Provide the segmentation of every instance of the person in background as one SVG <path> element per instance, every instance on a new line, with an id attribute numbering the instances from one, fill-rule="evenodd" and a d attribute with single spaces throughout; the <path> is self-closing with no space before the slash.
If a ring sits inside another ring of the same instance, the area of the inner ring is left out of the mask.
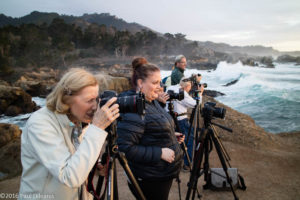
<path id="1" fill-rule="evenodd" d="M 53 90 L 47 97 L 46 102 L 46 106 L 40 109 L 31 115 L 27 122 L 21 138 L 21 160 L 23 169 L 20 186 L 19 199 L 38 199 L 42 198 L 63 199 L 93 199 L 93 196 L 87 192 L 85 182 L 89 173 L 97 160 L 107 135 L 105 128 L 109 126 L 119 115 L 119 111 L 118 104 L 112 104 L 116 101 L 116 97 L 111 99 L 104 105 L 100 109 L 97 101 L 98 97 L 99 86 L 95 77 L 90 73 L 83 69 L 71 69 L 64 75 Z M 83 130 L 82 123 L 88 124 Z"/>
<path id="2" fill-rule="evenodd" d="M 175 61 L 175 65 L 173 71 L 172 69 L 171 78 L 171 85 L 175 85 L 179 84 L 179 83 L 181 79 L 184 75 L 184 73 L 187 63 L 186 57 L 183 55 L 178 55 L 177 57 L 176 55 Z"/>
<path id="3" fill-rule="evenodd" d="M 178 125 L 180 130 L 185 136 L 185 142 L 187 146 L 187 150 L 189 157 L 192 163 L 193 153 L 194 136 L 193 134 L 194 132 L 192 128 L 190 134 L 189 138 L 188 139 L 188 134 L 190 126 L 187 113 L 189 107 L 190 108 L 194 108 L 196 105 L 196 100 L 192 98 L 189 94 L 189 91 L 190 93 L 192 87 L 192 83 L 191 78 L 187 78 L 183 77 L 180 81 L 180 84 L 168 87 L 167 90 L 172 90 L 176 93 L 179 93 L 179 89 L 183 89 L 184 93 L 184 99 L 180 100 L 174 100 L 173 103 L 174 107 L 174 111 L 178 117 L 177 116 Z M 189 165 L 188 160 L 186 156 L 184 156 L 184 164 L 183 168 L 184 172 L 189 170 Z M 200 97 L 199 103 L 200 102 L 201 103 L 202 98 L 202 94 L 204 90 L 203 86 L 199 87 L 201 88 L 197 88 L 198 93 L 198 97 Z"/>
<path id="4" fill-rule="evenodd" d="M 154 64 L 142 62 L 144 59 L 136 59 L 132 62 L 133 70 L 132 81 L 133 89 L 120 94 L 120 96 L 127 96 L 134 95 L 138 92 L 142 92 L 145 96 L 145 115 L 141 116 L 135 113 L 130 113 L 122 114 L 122 120 L 118 122 L 117 129 L 118 138 L 117 141 L 119 151 L 124 152 L 130 167 L 142 190 L 147 200 L 167 200 L 173 179 L 177 177 L 180 171 L 182 164 L 182 158 L 183 154 L 180 148 L 179 142 L 177 140 L 176 135 L 180 136 L 180 133 L 175 133 L 175 128 L 173 119 L 159 104 L 157 100 L 158 95 L 161 91 L 160 81 L 161 81 L 160 69 Z M 133 194 L 137 197 L 132 188 L 131 183 L 128 183 Z"/>

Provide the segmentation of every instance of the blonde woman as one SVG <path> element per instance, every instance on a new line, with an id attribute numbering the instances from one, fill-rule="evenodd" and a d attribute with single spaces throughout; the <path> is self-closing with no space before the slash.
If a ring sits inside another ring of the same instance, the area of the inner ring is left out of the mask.
<path id="1" fill-rule="evenodd" d="M 22 134 L 21 143 L 21 158 L 23 170 L 21 180 L 19 199 L 40 199 L 44 198 L 61 199 L 92 199 L 92 196 L 86 191 L 85 182 L 90 171 L 98 158 L 101 149 L 105 141 L 107 134 L 104 129 L 112 123 L 119 115 L 118 104 L 112 105 L 116 98 L 112 98 L 103 107 L 99 108 L 97 100 L 99 87 L 98 82 L 92 74 L 82 69 L 71 69 L 62 78 L 51 93 L 47 96 L 46 106 L 37 111 L 31 115 Z M 88 125 L 82 131 L 82 123 L 88 123 Z"/>

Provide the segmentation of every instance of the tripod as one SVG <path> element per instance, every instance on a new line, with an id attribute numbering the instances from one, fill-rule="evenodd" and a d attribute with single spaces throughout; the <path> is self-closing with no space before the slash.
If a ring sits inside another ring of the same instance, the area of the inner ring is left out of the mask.
<path id="1" fill-rule="evenodd" d="M 181 133 L 181 132 L 178 122 L 176 113 L 174 111 L 174 105 L 171 99 L 168 105 L 169 114 L 171 115 L 174 121 L 175 125 L 175 130 Z M 187 151 L 187 147 L 184 141 L 180 144 L 182 150 L 184 151 L 184 155 L 185 154 L 189 165 L 188 165 L 191 171 L 192 167 L 192 166 L 190 158 Z M 177 178 L 176 179 L 176 180 L 178 183 L 179 199 L 181 199 L 181 195 L 180 184 L 181 180 L 179 178 L 179 174 Z"/>
<path id="2" fill-rule="evenodd" d="M 196 198 L 195 197 L 195 191 L 197 187 L 198 180 L 201 175 L 204 174 L 204 179 L 207 183 L 209 180 L 209 154 L 212 150 L 212 146 L 214 145 L 216 149 L 217 153 L 223 169 L 225 173 L 227 181 L 229 184 L 235 200 L 239 200 L 233 188 L 232 184 L 232 180 L 229 175 L 228 171 L 227 162 L 229 167 L 231 167 L 229 162 L 230 158 L 226 150 L 220 140 L 217 132 L 214 126 L 215 125 L 227 131 L 232 132 L 232 130 L 226 127 L 217 124 L 212 122 L 213 114 L 212 109 L 211 112 L 204 112 L 204 127 L 201 132 L 198 142 L 197 146 L 195 149 L 193 168 L 191 172 L 189 181 L 188 185 L 188 189 L 186 197 L 186 200 L 190 200 L 191 191 L 192 193 L 192 199 Z M 201 164 L 204 156 L 204 163 L 202 173 L 201 170 Z M 209 186 L 208 182 L 204 187 L 206 190 Z"/>
<path id="3" fill-rule="evenodd" d="M 107 179 L 105 183 L 105 188 L 102 196 L 100 196 L 101 189 L 103 184 L 104 178 L 103 176 L 99 175 L 97 185 L 95 190 L 93 183 L 93 179 L 98 163 L 95 164 L 88 177 L 88 185 L 87 187 L 89 192 L 94 195 L 94 200 L 101 200 L 105 198 L 105 192 L 107 189 L 107 200 L 118 200 L 119 198 L 118 193 L 117 176 L 116 159 L 118 159 L 130 182 L 134 191 L 137 196 L 137 198 L 142 200 L 146 200 L 141 189 L 128 165 L 128 163 L 125 157 L 124 153 L 119 152 L 116 143 L 116 121 L 109 126 L 106 130 L 108 132 L 107 143 L 105 152 L 102 157 L 101 162 L 104 165 L 106 161 L 107 167 L 107 172 L 106 176 Z"/>
<path id="4" fill-rule="evenodd" d="M 172 101 L 171 99 L 168 105 L 169 114 L 171 115 L 174 121 L 175 125 L 175 130 L 181 133 L 180 127 L 178 123 L 177 116 L 177 115 L 174 111 L 174 105 Z M 184 141 L 183 141 L 180 146 L 181 146 L 182 150 L 183 150 L 185 155 L 186 155 L 189 165 L 190 169 L 192 169 L 192 166 L 190 158 L 187 151 L 187 147 Z"/>

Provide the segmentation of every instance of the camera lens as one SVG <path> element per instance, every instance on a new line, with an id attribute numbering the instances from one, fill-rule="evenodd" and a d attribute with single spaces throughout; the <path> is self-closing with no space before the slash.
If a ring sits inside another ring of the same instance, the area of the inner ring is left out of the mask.
<path id="1" fill-rule="evenodd" d="M 119 104 L 119 112 L 122 113 L 137 113 L 141 115 L 143 115 L 145 112 L 145 98 L 143 94 L 139 93 L 140 94 L 129 96 L 117 97 L 117 99 L 116 103 Z M 100 106 L 101 107 L 110 99 L 117 96 L 117 93 L 113 91 L 105 91 L 101 94 L 100 99 L 101 97 Z"/>

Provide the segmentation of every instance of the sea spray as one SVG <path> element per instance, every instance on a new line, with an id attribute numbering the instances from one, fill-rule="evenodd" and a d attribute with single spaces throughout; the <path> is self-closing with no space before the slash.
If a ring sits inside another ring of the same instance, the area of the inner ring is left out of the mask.
<path id="1" fill-rule="evenodd" d="M 275 63 L 275 68 L 269 68 L 245 66 L 241 63 L 231 64 L 224 62 L 220 62 L 215 70 L 210 71 L 204 70 L 187 69 L 185 72 L 185 76 L 189 76 L 193 73 L 201 73 L 203 77 L 201 82 L 205 82 L 209 84 L 207 89 L 219 91 L 226 94 L 225 96 L 220 96 L 215 99 L 243 113 L 250 115 L 255 121 L 259 125 L 267 131 L 274 133 L 295 131 L 300 130 L 300 67 L 292 63 L 284 64 Z M 162 77 L 164 77 L 171 74 L 171 71 L 162 71 Z M 228 86 L 223 86 L 233 81 L 236 83 Z"/>

